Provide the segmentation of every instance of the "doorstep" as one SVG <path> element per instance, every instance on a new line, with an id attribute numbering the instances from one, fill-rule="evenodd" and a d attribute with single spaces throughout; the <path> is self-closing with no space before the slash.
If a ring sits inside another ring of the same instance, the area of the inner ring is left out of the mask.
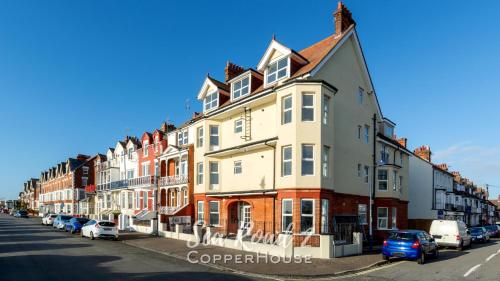
<path id="1" fill-rule="evenodd" d="M 186 241 L 160 237 L 150 237 L 140 237 L 133 239 L 124 239 L 123 243 L 143 249 L 188 261 L 188 255 L 192 261 L 196 261 L 201 264 L 200 257 L 204 255 L 211 257 L 215 255 L 229 255 L 234 258 L 228 261 L 213 261 L 213 258 L 205 265 L 217 268 L 221 270 L 227 270 L 239 273 L 281 277 L 297 278 L 304 277 L 321 277 L 336 276 L 355 273 L 388 263 L 382 259 L 380 254 L 370 254 L 332 259 L 310 259 L 310 263 L 306 263 L 303 259 L 301 263 L 280 261 L 278 263 L 275 257 L 274 261 L 268 256 L 266 261 L 265 255 L 259 254 L 248 252 L 210 245 L 199 245 L 193 248 L 189 248 Z M 234 257 L 243 256 L 242 262 L 236 262 Z M 251 258 L 255 262 L 249 262 Z M 247 262 L 243 261 L 246 257 Z"/>

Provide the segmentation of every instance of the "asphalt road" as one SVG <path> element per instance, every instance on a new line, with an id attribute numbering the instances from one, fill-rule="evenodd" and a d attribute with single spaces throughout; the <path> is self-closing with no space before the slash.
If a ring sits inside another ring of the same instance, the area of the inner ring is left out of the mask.
<path id="1" fill-rule="evenodd" d="M 48 226 L 42 226 L 38 218 L 20 219 L 0 214 L 0 281 L 17 280 L 160 280 L 257 280 L 246 276 L 234 275 L 201 265 L 192 264 L 188 262 L 143 250 L 114 241 L 82 239 L 79 235 L 73 235 L 63 232 L 59 232 Z"/>
<path id="2" fill-rule="evenodd" d="M 439 259 L 433 259 L 429 258 L 423 266 L 414 261 L 404 261 L 394 262 L 389 265 L 356 275 L 345 278 L 339 278 L 336 280 L 387 281 L 394 280 L 417 281 L 440 280 L 438 281 L 455 280 L 471 280 L 500 281 L 500 239 L 497 238 L 486 244 L 473 244 L 472 249 L 467 249 L 461 252 L 450 249 L 445 249 L 441 250 Z"/>

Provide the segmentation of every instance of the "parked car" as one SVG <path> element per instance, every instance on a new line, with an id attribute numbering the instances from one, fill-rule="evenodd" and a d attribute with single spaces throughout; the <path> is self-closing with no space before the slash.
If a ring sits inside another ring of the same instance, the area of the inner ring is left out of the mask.
<path id="1" fill-rule="evenodd" d="M 53 225 L 53 223 L 55 219 L 57 216 L 57 214 L 49 214 L 51 213 L 47 214 L 42 218 L 42 225 Z"/>
<path id="2" fill-rule="evenodd" d="M 77 232 L 81 231 L 82 226 L 88 222 L 90 220 L 86 218 L 82 218 L 78 217 L 78 218 L 75 217 L 66 222 L 65 227 L 65 231 L 70 233 L 73 234 Z"/>
<path id="3" fill-rule="evenodd" d="M 472 242 L 480 242 L 484 243 L 489 241 L 490 239 L 490 237 L 487 230 L 483 227 L 474 227 L 470 229 L 472 240 Z"/>
<path id="4" fill-rule="evenodd" d="M 500 237 L 500 231 L 496 225 L 488 225 L 483 227 L 487 230 L 490 237 Z"/>
<path id="5" fill-rule="evenodd" d="M 465 223 L 461 221 L 447 220 L 433 220 L 430 229 L 430 233 L 440 247 L 453 247 L 461 251 L 465 246 L 472 247 L 472 238 L 468 229 Z"/>
<path id="6" fill-rule="evenodd" d="M 439 250 L 434 238 L 430 236 L 427 232 L 419 230 L 401 230 L 399 231 L 391 232 L 388 238 L 383 242 L 382 255 L 383 259 L 387 260 L 391 257 L 395 257 L 411 259 L 416 259 L 419 264 L 424 264 L 427 256 L 431 255 L 436 258 L 439 256 Z"/>
<path id="7" fill-rule="evenodd" d="M 3 209 L 3 213 L 5 214 L 9 214 L 9 209 Z"/>
<path id="8" fill-rule="evenodd" d="M 57 215 L 53 222 L 53 227 L 58 229 L 60 230 L 64 230 L 65 224 L 67 222 L 73 217 L 69 215 Z"/>
<path id="9" fill-rule="evenodd" d="M 21 218 L 29 218 L 27 211 L 21 210 L 19 211 L 17 211 L 14 216 L 14 217 Z"/>
<path id="10" fill-rule="evenodd" d="M 17 210 L 11 209 L 9 214 L 12 216 L 14 216 L 16 214 Z"/>
<path id="11" fill-rule="evenodd" d="M 96 238 L 113 238 L 114 240 L 118 240 L 119 236 L 118 230 L 114 222 L 110 221 L 96 220 L 90 220 L 82 227 L 81 232 L 81 237 L 89 237 L 92 241 Z"/>

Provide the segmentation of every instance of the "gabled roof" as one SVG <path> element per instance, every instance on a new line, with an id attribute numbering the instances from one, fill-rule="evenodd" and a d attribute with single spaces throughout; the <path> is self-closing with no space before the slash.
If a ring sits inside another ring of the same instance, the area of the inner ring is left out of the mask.
<path id="1" fill-rule="evenodd" d="M 273 38 L 270 43 L 259 63 L 257 66 L 257 70 L 260 71 L 264 71 L 265 68 L 271 59 L 272 55 L 276 51 L 280 53 L 284 56 L 287 56 L 292 55 L 293 58 L 299 62 L 303 63 L 303 64 L 307 63 L 307 60 L 300 54 L 287 47 L 280 43 L 274 38 Z"/>
<path id="2" fill-rule="evenodd" d="M 213 78 L 208 75 L 207 76 L 199 92 L 198 97 L 197 95 L 198 100 L 202 100 L 205 96 L 210 88 L 217 88 L 221 94 L 229 95 L 230 89 L 229 85 L 228 85 Z"/>

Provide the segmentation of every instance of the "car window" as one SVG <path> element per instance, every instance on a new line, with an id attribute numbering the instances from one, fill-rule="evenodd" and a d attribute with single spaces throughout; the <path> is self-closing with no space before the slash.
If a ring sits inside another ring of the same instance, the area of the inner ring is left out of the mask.
<path id="1" fill-rule="evenodd" d="M 114 227 L 115 225 L 115 223 L 111 222 L 99 222 L 100 227 L 101 226 L 108 227 Z"/>
<path id="2" fill-rule="evenodd" d="M 411 233 L 405 232 L 393 232 L 389 234 L 389 239 L 400 240 L 413 240 L 415 239 L 415 235 Z"/>

